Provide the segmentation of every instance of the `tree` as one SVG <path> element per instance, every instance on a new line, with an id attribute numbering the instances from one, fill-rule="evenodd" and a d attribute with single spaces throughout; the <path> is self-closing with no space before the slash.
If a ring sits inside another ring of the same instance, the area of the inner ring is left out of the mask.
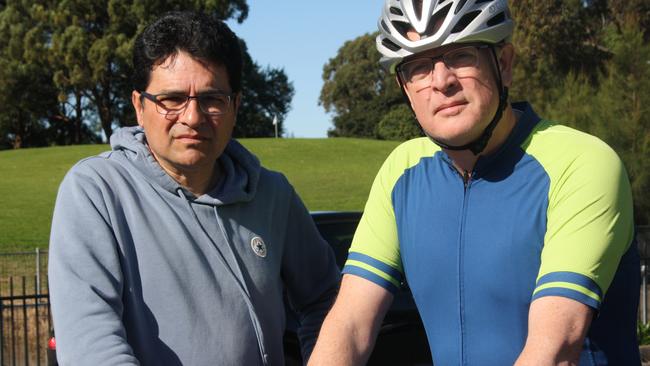
<path id="1" fill-rule="evenodd" d="M 585 6 L 583 0 L 552 0 L 548 1 L 518 0 L 510 3 L 512 15 L 516 22 L 516 26 L 513 40 L 517 53 L 515 61 L 514 79 L 511 95 L 513 100 L 526 99 L 536 106 L 542 114 L 548 112 L 543 108 L 551 104 L 555 97 L 554 89 L 570 73 L 582 73 L 594 81 L 610 54 L 599 43 L 600 21 L 608 9 L 596 5 Z"/>
<path id="2" fill-rule="evenodd" d="M 245 0 L 228 1 L 224 0 L 167 1 L 147 0 L 122 1 L 114 0 L 95 1 L 85 0 L 38 0 L 33 2 L 11 1 L 0 7 L 0 51 L 3 68 L 0 72 L 0 98 L 7 111 L 0 119 L 0 146 L 11 147 L 92 142 L 98 141 L 98 132 L 109 138 L 114 127 L 134 124 L 135 120 L 131 102 L 131 52 L 136 35 L 158 16 L 167 11 L 193 9 L 213 13 L 222 19 L 235 18 L 240 22 L 246 18 L 249 9 Z M 277 117 L 281 124 L 290 107 L 294 90 L 283 69 L 261 68 L 251 59 L 242 40 L 245 65 L 243 79 L 244 93 L 235 134 L 241 137 L 274 136 L 273 118 Z"/>
<path id="3" fill-rule="evenodd" d="M 99 119 L 104 135 L 109 138 L 115 126 L 135 124 L 130 100 L 131 92 L 131 54 L 135 37 L 148 24 L 163 13 L 172 10 L 194 9 L 216 14 L 220 19 L 236 17 L 240 23 L 247 17 L 248 7 L 245 0 L 226 1 L 222 0 L 196 0 L 189 3 L 182 1 L 136 1 L 130 2 L 115 0 L 96 1 L 92 0 L 69 0 L 61 2 L 54 1 L 48 4 L 47 10 L 51 27 L 51 46 L 48 59 L 54 70 L 54 81 L 66 101 L 74 106 L 76 124 L 81 124 L 84 103 L 92 106 L 93 112 Z"/>
<path id="4" fill-rule="evenodd" d="M 273 137 L 276 129 L 272 123 L 277 116 L 279 136 L 283 134 L 283 121 L 290 108 L 290 104 L 294 94 L 294 89 L 283 70 L 271 68 L 261 69 L 259 65 L 253 61 L 248 53 L 245 41 L 241 41 L 244 56 L 244 61 L 242 87 L 242 100 L 238 114 L 237 122 L 233 133 L 235 137 Z"/>
<path id="5" fill-rule="evenodd" d="M 366 34 L 344 44 L 338 51 L 336 56 L 328 61 L 323 70 L 323 76 L 324 84 L 321 90 L 319 101 L 326 111 L 334 113 L 334 128 L 327 132 L 329 136 L 377 137 L 377 125 L 386 114 L 395 107 L 403 103 L 403 98 L 396 83 L 395 78 L 379 66 L 380 55 L 375 46 L 376 34 Z"/>
<path id="6" fill-rule="evenodd" d="M 396 107 L 384 116 L 379 123 L 377 130 L 379 137 L 386 140 L 392 140 L 403 141 L 418 137 L 423 136 L 422 130 L 410 108 L 405 103 Z"/>
<path id="7" fill-rule="evenodd" d="M 0 103 L 3 107 L 3 111 L 0 115 L 0 148 L 16 148 L 43 145 L 46 139 L 45 132 L 47 126 L 43 117 L 47 115 L 55 108 L 56 92 L 51 83 L 51 70 L 42 62 L 27 63 L 23 61 L 29 55 L 27 49 L 33 46 L 32 51 L 41 50 L 45 42 L 39 37 L 42 32 L 43 25 L 31 17 L 32 10 L 40 5 L 36 3 L 28 7 L 21 2 L 9 2 L 0 13 Z"/>

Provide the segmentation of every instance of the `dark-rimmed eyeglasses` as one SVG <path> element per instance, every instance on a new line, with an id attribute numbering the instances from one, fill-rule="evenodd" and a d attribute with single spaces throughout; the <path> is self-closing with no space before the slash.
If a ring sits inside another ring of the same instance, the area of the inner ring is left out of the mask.
<path id="1" fill-rule="evenodd" d="M 194 96 L 178 93 L 151 94 L 144 91 L 140 91 L 141 96 L 151 101 L 155 104 L 158 113 L 166 115 L 176 115 L 182 113 L 191 99 L 196 99 L 200 109 L 203 113 L 214 116 L 218 116 L 226 113 L 233 98 L 234 94 L 219 92 L 212 92 L 202 93 Z"/>
<path id="2" fill-rule="evenodd" d="M 396 69 L 402 81 L 415 86 L 427 84 L 431 82 L 435 65 L 438 61 L 442 61 L 448 69 L 456 74 L 456 76 L 462 77 L 468 73 L 474 73 L 479 64 L 479 50 L 491 47 L 488 45 L 471 45 L 452 49 L 440 55 L 432 57 L 419 57 L 402 62 Z"/>

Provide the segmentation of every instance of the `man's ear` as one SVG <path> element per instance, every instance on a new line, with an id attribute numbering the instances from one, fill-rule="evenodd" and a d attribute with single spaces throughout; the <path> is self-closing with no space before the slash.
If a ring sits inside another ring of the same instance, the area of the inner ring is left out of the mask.
<path id="1" fill-rule="evenodd" d="M 143 125 L 143 105 L 140 93 L 134 90 L 133 92 L 132 90 L 132 104 L 134 108 L 138 125 L 142 127 Z"/>
<path id="2" fill-rule="evenodd" d="M 515 51 L 514 46 L 510 43 L 506 43 L 501 49 L 499 53 L 499 63 L 501 70 L 503 86 L 510 87 L 512 83 L 513 75 L 513 68 L 515 56 Z"/>

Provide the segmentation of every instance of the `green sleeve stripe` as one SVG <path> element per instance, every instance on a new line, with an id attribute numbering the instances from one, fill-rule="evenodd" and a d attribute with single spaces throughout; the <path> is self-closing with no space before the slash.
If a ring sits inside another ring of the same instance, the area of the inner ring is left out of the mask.
<path id="1" fill-rule="evenodd" d="M 345 266 L 345 267 L 352 266 L 360 268 L 372 273 L 391 283 L 398 288 L 400 287 L 400 282 L 396 279 L 381 270 L 374 267 L 366 263 L 354 260 L 347 260 Z"/>
<path id="2" fill-rule="evenodd" d="M 543 290 L 554 288 L 561 289 L 570 289 L 578 292 L 589 297 L 595 301 L 599 303 L 602 301 L 601 297 L 597 294 L 582 286 L 571 283 L 565 282 L 549 282 L 544 284 L 537 287 L 533 294 L 533 298 L 539 292 Z"/>

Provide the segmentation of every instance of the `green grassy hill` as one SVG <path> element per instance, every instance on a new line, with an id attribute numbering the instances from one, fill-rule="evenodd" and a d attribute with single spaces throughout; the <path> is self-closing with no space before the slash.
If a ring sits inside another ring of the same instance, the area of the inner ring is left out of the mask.
<path id="1" fill-rule="evenodd" d="M 382 162 L 397 144 L 393 142 L 357 139 L 241 139 L 242 143 L 257 155 L 267 168 L 283 172 L 294 186 L 310 210 L 362 210 L 373 179 Z M 76 146 L 0 151 L 0 251 L 31 250 L 36 247 L 47 248 L 52 212 L 58 186 L 66 172 L 74 163 L 83 158 L 107 150 L 107 145 Z"/>

